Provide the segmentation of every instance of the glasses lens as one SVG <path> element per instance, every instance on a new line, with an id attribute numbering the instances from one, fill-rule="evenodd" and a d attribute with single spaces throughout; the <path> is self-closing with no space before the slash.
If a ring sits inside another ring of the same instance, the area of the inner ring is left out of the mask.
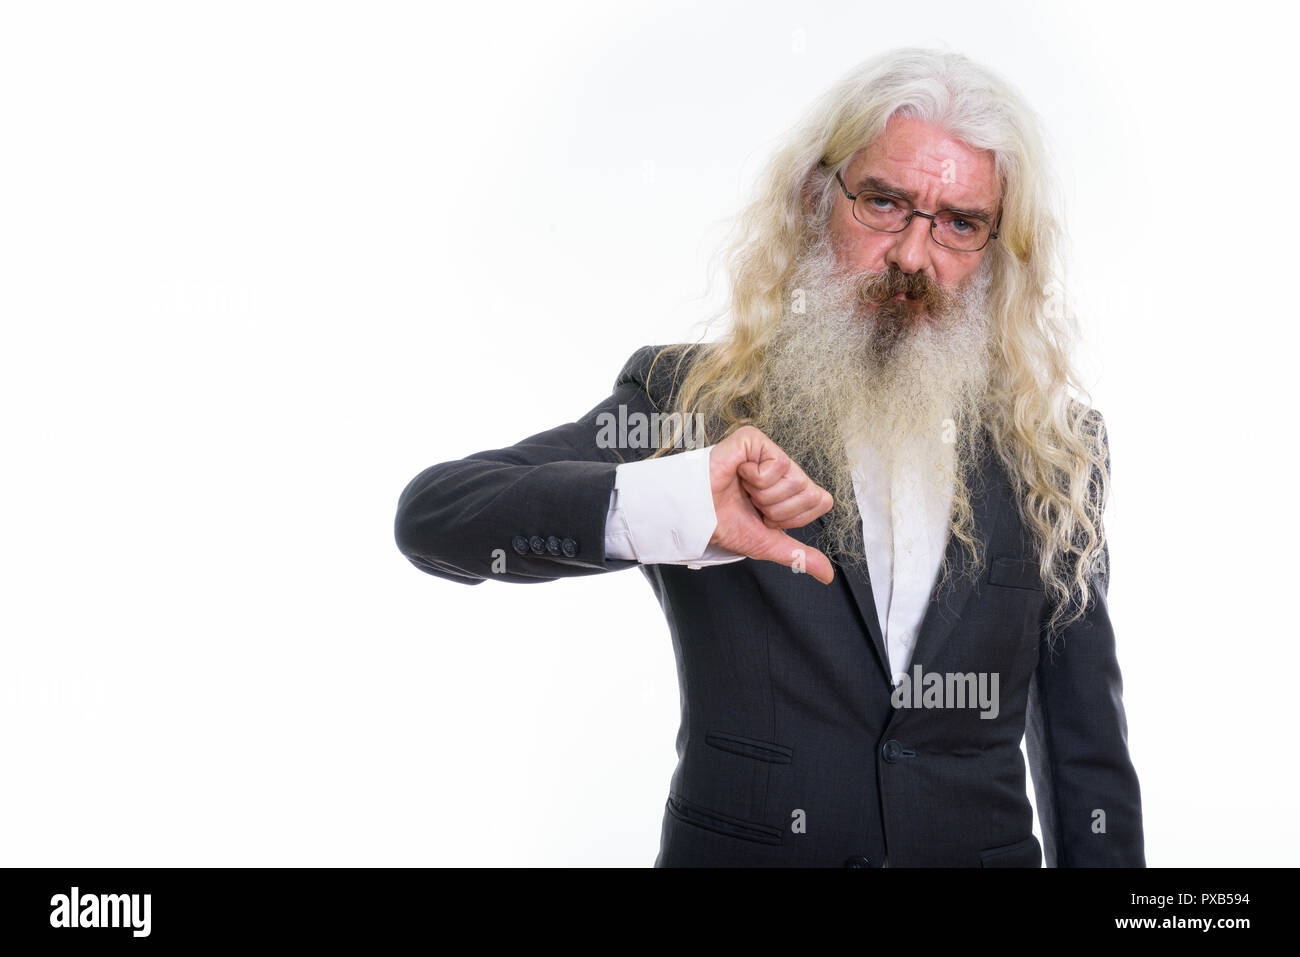
<path id="1" fill-rule="evenodd" d="M 860 192 L 857 197 L 853 207 L 855 218 L 867 226 L 886 231 L 895 231 L 903 229 L 911 212 L 911 207 L 904 201 L 887 194 L 867 192 Z"/>
<path id="2" fill-rule="evenodd" d="M 896 232 L 906 228 L 913 208 L 904 200 L 888 194 L 864 191 L 858 194 L 853 206 L 853 214 L 857 220 L 867 226 L 883 231 Z M 979 250 L 986 244 L 991 232 L 991 226 L 982 220 L 963 216 L 951 210 L 945 210 L 936 214 L 933 221 L 932 236 L 940 245 L 957 250 L 968 251 Z"/>
<path id="3" fill-rule="evenodd" d="M 982 220 L 964 217 L 952 211 L 942 211 L 936 215 L 933 226 L 933 234 L 936 241 L 945 246 L 959 250 L 977 250 L 985 244 L 991 230 L 990 226 Z"/>

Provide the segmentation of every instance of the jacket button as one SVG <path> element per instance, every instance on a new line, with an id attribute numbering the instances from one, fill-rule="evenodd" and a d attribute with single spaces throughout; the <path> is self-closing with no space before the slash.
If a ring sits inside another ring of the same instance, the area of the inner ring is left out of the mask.
<path id="1" fill-rule="evenodd" d="M 558 556 L 561 552 L 561 545 L 560 541 L 556 536 L 552 535 L 547 537 L 546 542 L 546 548 L 548 553 L 553 556 Z"/>
<path id="2" fill-rule="evenodd" d="M 852 856 L 845 861 L 843 866 L 847 868 L 867 868 L 872 866 L 868 858 L 864 856 Z"/>
<path id="3" fill-rule="evenodd" d="M 522 536 L 515 536 L 512 541 L 512 546 L 516 553 L 523 555 L 529 551 L 528 541 Z"/>
<path id="4" fill-rule="evenodd" d="M 534 535 L 529 539 L 529 547 L 533 554 L 540 555 L 545 554 L 545 541 L 539 536 Z"/>
<path id="5" fill-rule="evenodd" d="M 562 551 L 565 556 L 571 558 L 575 557 L 578 551 L 578 544 L 576 540 L 571 538 L 564 538 L 561 544 Z"/>
<path id="6" fill-rule="evenodd" d="M 894 763 L 902 756 L 903 750 L 902 745 L 896 739 L 891 739 L 886 741 L 882 748 L 882 755 L 884 760 L 888 763 Z"/>

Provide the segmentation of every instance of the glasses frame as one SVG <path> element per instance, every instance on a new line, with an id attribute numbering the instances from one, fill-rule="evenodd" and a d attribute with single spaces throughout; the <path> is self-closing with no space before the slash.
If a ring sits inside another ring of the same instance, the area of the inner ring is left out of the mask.
<path id="1" fill-rule="evenodd" d="M 983 250 L 991 240 L 998 238 L 1002 212 L 1000 207 L 994 227 L 980 247 L 966 249 L 950 246 L 939 241 L 936 237 L 934 231 L 937 216 L 942 213 L 950 212 L 967 219 L 981 219 L 980 217 L 947 208 L 932 213 L 924 212 L 912 206 L 911 202 L 902 197 L 872 189 L 863 189 L 855 193 L 849 193 L 841 175 L 837 170 L 835 176 L 846 197 L 850 201 L 853 218 L 862 225 L 877 231 L 894 234 L 903 232 L 910 226 L 915 216 L 920 216 L 930 220 L 929 233 L 930 239 L 937 245 L 948 250 L 962 252 L 977 252 Z M 912 209 L 899 229 L 889 230 L 863 222 L 856 214 L 856 200 L 858 196 L 869 192 L 887 196 L 907 203 Z"/>

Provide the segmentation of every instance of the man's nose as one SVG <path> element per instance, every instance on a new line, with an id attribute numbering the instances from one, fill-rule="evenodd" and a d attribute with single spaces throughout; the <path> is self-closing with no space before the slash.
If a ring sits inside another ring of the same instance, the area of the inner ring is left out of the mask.
<path id="1" fill-rule="evenodd" d="M 896 266 L 905 273 L 916 273 L 927 269 L 931 263 L 930 219 L 914 215 L 912 220 L 904 230 L 893 235 L 894 241 L 886 252 L 886 261 Z"/>

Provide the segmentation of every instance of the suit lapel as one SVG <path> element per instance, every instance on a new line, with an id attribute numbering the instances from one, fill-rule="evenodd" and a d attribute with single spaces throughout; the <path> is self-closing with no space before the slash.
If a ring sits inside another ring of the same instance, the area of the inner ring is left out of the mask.
<path id="1" fill-rule="evenodd" d="M 968 560 L 964 546 L 949 533 L 945 553 L 950 572 L 949 580 L 941 589 L 937 580 L 931 592 L 912 654 L 912 661 L 926 666 L 937 659 L 942 648 L 950 638 L 965 606 L 974 592 L 974 583 L 962 570 Z M 993 534 L 999 520 L 1003 496 L 999 492 L 999 475 L 996 454 L 992 452 L 990 443 L 986 442 L 986 450 L 973 487 L 970 491 L 975 537 L 984 543 L 986 565 L 991 559 L 990 552 L 994 546 Z"/>
<path id="2" fill-rule="evenodd" d="M 875 603 L 873 589 L 866 561 L 847 565 L 836 562 L 836 567 L 848 586 L 866 627 L 883 674 L 888 677 L 890 672 L 878 608 Z"/>
<path id="3" fill-rule="evenodd" d="M 867 562 L 845 563 L 832 557 L 832 562 L 836 570 L 837 579 L 841 579 L 848 588 L 866 629 L 882 674 L 888 677 L 889 673 L 887 654 L 879 615 L 875 601 Z M 789 531 L 788 533 L 816 547 L 825 529 L 823 518 L 818 518 L 803 529 Z M 811 471 L 809 476 L 823 487 L 827 487 L 827 477 Z M 843 459 L 839 465 L 843 467 L 847 464 Z"/>

